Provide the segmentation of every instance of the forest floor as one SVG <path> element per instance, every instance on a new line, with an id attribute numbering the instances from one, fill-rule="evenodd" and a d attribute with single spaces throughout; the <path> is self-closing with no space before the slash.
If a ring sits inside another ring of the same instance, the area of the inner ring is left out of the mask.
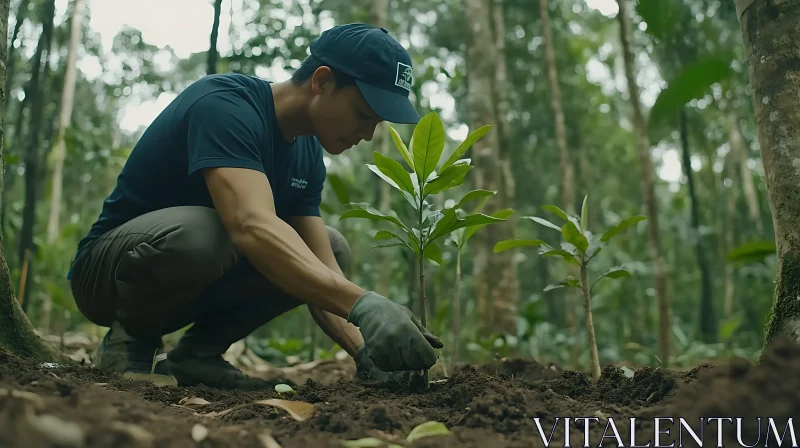
<path id="1" fill-rule="evenodd" d="M 279 394 L 275 391 L 247 392 L 222 391 L 204 387 L 155 387 L 104 374 L 91 366 L 47 365 L 0 353 L 0 447 L 96 446 L 121 447 L 169 446 L 244 447 L 342 447 L 342 441 L 372 437 L 402 447 L 519 447 L 546 446 L 542 438 L 552 438 L 549 446 L 598 446 L 602 439 L 602 446 L 632 446 L 631 418 L 635 418 L 635 446 L 699 446 L 680 419 L 708 446 L 717 446 L 719 420 L 700 420 L 723 417 L 723 446 L 737 446 L 736 418 L 740 418 L 742 440 L 748 445 L 767 446 L 797 446 L 792 437 L 800 442 L 800 424 L 788 419 L 800 417 L 800 346 L 784 340 L 772 346 L 758 364 L 738 359 L 704 364 L 685 372 L 646 367 L 628 371 L 608 365 L 597 382 L 592 382 L 584 373 L 561 370 L 529 360 L 515 359 L 453 369 L 448 378 L 433 374 L 430 390 L 420 394 L 403 387 L 387 388 L 352 381 L 354 368 L 351 360 L 334 360 L 274 369 L 245 352 L 236 353 L 239 365 L 247 364 L 251 373 L 295 385 L 296 394 Z M 430 420 L 444 424 L 450 433 L 406 441 L 413 428 Z M 272 398 L 308 403 L 307 407 L 295 409 L 296 419 L 284 409 L 259 402 Z M 660 419 L 660 445 L 656 443 L 656 417 L 673 417 L 673 423 Z M 584 422 L 589 422 L 590 445 L 584 445 Z M 565 444 L 565 423 L 569 417 L 570 442 Z M 784 443 L 777 444 L 769 418 Z M 364 442 L 350 446 L 388 446 Z"/>

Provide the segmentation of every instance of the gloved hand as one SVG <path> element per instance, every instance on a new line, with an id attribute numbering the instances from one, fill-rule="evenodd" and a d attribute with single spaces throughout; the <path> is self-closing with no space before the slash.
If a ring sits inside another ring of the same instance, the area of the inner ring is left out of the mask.
<path id="1" fill-rule="evenodd" d="M 378 383 L 385 383 L 394 380 L 402 382 L 408 374 L 407 372 L 384 372 L 379 369 L 370 358 L 366 346 L 362 345 L 356 352 L 354 356 L 354 360 L 356 365 L 356 375 L 359 380 L 366 381 L 375 381 Z"/>
<path id="2" fill-rule="evenodd" d="M 359 328 L 368 349 L 368 356 L 382 372 L 399 371 L 412 371 L 430 369 L 436 362 L 436 354 L 434 348 L 443 348 L 442 344 L 438 337 L 422 326 L 410 310 L 372 291 L 368 291 L 359 298 L 350 310 L 347 321 Z"/>

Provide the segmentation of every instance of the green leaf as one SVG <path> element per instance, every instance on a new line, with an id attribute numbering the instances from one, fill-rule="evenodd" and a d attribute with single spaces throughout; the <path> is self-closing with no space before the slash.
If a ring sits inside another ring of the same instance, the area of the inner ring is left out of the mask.
<path id="1" fill-rule="evenodd" d="M 587 229 L 588 215 L 588 193 L 584 199 L 582 206 L 581 215 L 580 228 L 581 234 Z"/>
<path id="2" fill-rule="evenodd" d="M 444 263 L 442 256 L 441 250 L 435 242 L 430 242 L 424 249 L 424 257 L 429 260 L 434 262 L 438 265 L 443 265 Z"/>
<path id="3" fill-rule="evenodd" d="M 731 73 L 729 58 L 704 59 L 685 68 L 675 79 L 670 82 L 668 87 L 660 92 L 650 112 L 649 124 L 651 128 L 660 120 L 671 117 L 687 103 L 693 99 L 701 98 L 712 84 L 722 81 Z"/>
<path id="4" fill-rule="evenodd" d="M 392 126 L 388 126 L 391 135 L 396 147 L 397 147 L 407 165 L 413 170 L 415 169 L 413 161 L 409 151 L 397 132 Z"/>
<path id="5" fill-rule="evenodd" d="M 332 174 L 328 174 L 327 179 L 329 181 L 333 191 L 339 202 L 341 206 L 350 202 L 349 191 L 344 181 L 341 176 L 335 173 L 330 173 Z"/>
<path id="6" fill-rule="evenodd" d="M 491 196 L 497 193 L 494 191 L 478 189 L 469 192 L 464 195 L 461 199 L 453 208 L 457 209 L 463 207 L 463 205 L 471 201 Z"/>
<path id="7" fill-rule="evenodd" d="M 662 40 L 667 40 L 674 34 L 679 12 L 676 5 L 673 0 L 637 0 L 636 5 L 636 13 L 641 16 L 647 26 L 646 32 L 657 39 Z"/>
<path id="8" fill-rule="evenodd" d="M 409 443 L 425 437 L 438 436 L 445 436 L 451 433 L 443 423 L 433 421 L 429 421 L 416 426 L 409 434 L 406 439 Z"/>
<path id="9" fill-rule="evenodd" d="M 549 221 L 542 218 L 530 216 L 524 216 L 521 218 L 532 220 L 544 226 L 549 227 L 556 230 L 561 231 L 561 228 L 558 226 Z"/>
<path id="10" fill-rule="evenodd" d="M 557 284 L 552 284 L 545 287 L 543 291 L 546 292 L 548 291 L 565 287 L 581 288 L 580 282 L 578 280 L 568 276 L 567 280 L 561 282 Z"/>
<path id="11" fill-rule="evenodd" d="M 775 241 L 751 241 L 735 248 L 728 252 L 726 257 L 729 262 L 738 263 L 752 263 L 763 262 L 768 257 L 776 254 L 777 251 Z"/>
<path id="12" fill-rule="evenodd" d="M 469 165 L 455 165 L 457 166 L 452 166 L 439 173 L 437 177 L 427 183 L 424 188 L 423 197 L 426 197 L 431 194 L 435 194 L 440 192 L 457 186 L 463 184 L 466 175 L 473 167 Z"/>
<path id="13" fill-rule="evenodd" d="M 494 253 L 502 252 L 513 248 L 522 247 L 537 247 L 545 243 L 541 240 L 533 240 L 513 239 L 498 242 L 494 247 Z"/>
<path id="14" fill-rule="evenodd" d="M 411 180 L 411 175 L 400 164 L 400 163 L 391 158 L 385 156 L 376 151 L 374 154 L 374 158 L 375 164 L 380 171 L 394 181 L 399 186 L 401 190 L 416 195 L 414 184 Z"/>
<path id="15" fill-rule="evenodd" d="M 286 384 L 278 384 L 274 386 L 274 390 L 279 393 L 289 393 L 296 394 L 297 392 L 290 386 Z"/>
<path id="16" fill-rule="evenodd" d="M 557 206 L 553 205 L 546 205 L 541 207 L 544 210 L 550 211 L 554 213 L 559 217 L 565 221 L 569 221 L 569 218 L 567 214 L 562 209 Z"/>
<path id="17" fill-rule="evenodd" d="M 601 275 L 595 280 L 590 289 L 593 289 L 596 284 L 602 279 L 607 277 L 610 278 L 630 278 L 631 276 L 630 272 L 622 266 L 617 266 L 611 268 L 603 274 Z"/>
<path id="18" fill-rule="evenodd" d="M 576 266 L 580 266 L 580 262 L 570 253 L 564 250 L 556 249 L 558 250 L 551 250 L 542 252 L 540 255 L 544 257 L 549 256 L 560 256 L 567 262 Z"/>
<path id="19" fill-rule="evenodd" d="M 372 437 L 358 439 L 356 440 L 340 441 L 341 445 L 346 448 L 369 448 L 382 447 L 388 442 Z"/>
<path id="20" fill-rule="evenodd" d="M 413 157 L 415 171 L 420 182 L 426 181 L 428 177 L 435 169 L 443 152 L 445 141 L 445 132 L 443 124 L 435 112 L 430 112 L 421 119 L 417 124 L 414 130 L 411 142 L 411 146 Z"/>
<path id="21" fill-rule="evenodd" d="M 347 204 L 357 208 L 346 211 L 340 216 L 339 221 L 352 218 L 358 218 L 374 220 L 381 220 L 391 222 L 397 225 L 408 233 L 412 232 L 408 227 L 401 222 L 397 217 L 383 213 L 375 209 L 365 202 L 361 203 L 355 203 Z"/>
<path id="22" fill-rule="evenodd" d="M 574 223 L 570 221 L 565 224 L 560 230 L 565 240 L 576 247 L 581 252 L 585 253 L 588 248 L 589 244 L 587 238 L 579 231 L 577 227 Z"/>
<path id="23" fill-rule="evenodd" d="M 454 164 L 470 147 L 487 133 L 491 129 L 492 125 L 486 125 L 477 129 L 468 135 L 468 136 L 454 151 L 442 166 L 440 170 L 444 170 Z"/>
<path id="24" fill-rule="evenodd" d="M 436 225 L 430 239 L 432 241 L 450 233 L 455 230 L 476 225 L 487 224 L 504 221 L 504 219 L 497 218 L 483 214 L 472 214 L 459 219 L 455 215 L 455 209 L 448 209 L 444 216 Z M 457 219 L 452 219 L 450 215 L 452 212 L 452 217 Z"/>
<path id="25" fill-rule="evenodd" d="M 621 232 L 625 230 L 629 227 L 637 223 L 646 219 L 646 216 L 638 215 L 623 219 L 622 221 L 605 232 L 601 238 L 601 242 L 606 243 L 613 237 Z"/>
<path id="26" fill-rule="evenodd" d="M 476 232 L 489 224 L 479 224 L 481 225 L 470 226 L 465 229 L 462 245 L 467 243 Z M 516 212 L 510 208 L 502 209 L 489 215 L 495 218 L 506 220 Z"/>

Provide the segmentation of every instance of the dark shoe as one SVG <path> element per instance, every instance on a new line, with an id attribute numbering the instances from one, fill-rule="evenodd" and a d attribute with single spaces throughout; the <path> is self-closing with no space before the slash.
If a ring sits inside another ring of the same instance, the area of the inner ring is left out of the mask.
<path id="1" fill-rule="evenodd" d="M 277 382 L 250 377 L 223 359 L 222 354 L 200 354 L 185 345 L 180 344 L 167 354 L 167 363 L 170 371 L 181 387 L 203 384 L 209 387 L 224 389 L 261 390 L 272 389 Z"/>
<path id="2" fill-rule="evenodd" d="M 170 374 L 166 364 L 163 359 L 163 344 L 160 338 L 155 341 L 144 341 L 130 336 L 119 323 L 115 321 L 99 345 L 95 354 L 95 365 L 103 371 L 111 373 L 120 373 L 125 378 L 140 381 L 149 381 L 158 386 L 177 386 L 177 381 Z"/>

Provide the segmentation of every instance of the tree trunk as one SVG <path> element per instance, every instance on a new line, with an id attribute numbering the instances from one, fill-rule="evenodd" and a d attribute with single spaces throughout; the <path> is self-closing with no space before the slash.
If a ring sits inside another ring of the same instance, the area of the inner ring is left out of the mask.
<path id="1" fill-rule="evenodd" d="M 0 232 L 0 351 L 23 357 L 30 357 L 43 361 L 61 360 L 63 357 L 49 344 L 45 342 L 36 335 L 32 326 L 16 300 L 10 280 L 10 276 L 3 248 L 3 234 Z M 0 160 L 2 160 L 3 145 L 5 100 L 5 85 L 6 67 L 3 62 L 0 66 L 0 103 L 0 124 Z M 0 35 L 7 35 L 9 4 L 9 0 L 0 0 Z M 0 39 L 0 61 L 7 61 L 8 43 L 6 39 Z M 0 166 L 0 190 L 2 190 L 4 167 Z"/>
<path id="2" fill-rule="evenodd" d="M 641 189 L 648 217 L 647 221 L 650 258 L 652 265 L 654 286 L 659 318 L 659 353 L 663 367 L 667 367 L 669 362 L 671 325 L 670 320 L 670 303 L 668 293 L 665 265 L 662 254 L 659 225 L 658 209 L 654 191 L 653 170 L 647 126 L 641 106 L 639 88 L 636 82 L 634 53 L 632 46 L 632 25 L 628 10 L 628 0 L 617 0 L 619 7 L 618 17 L 620 30 L 620 39 L 623 50 L 624 63 L 632 111 L 641 171 Z"/>
<path id="3" fill-rule="evenodd" d="M 503 62 L 497 54 L 492 33 L 492 19 L 489 0 L 468 0 L 467 5 L 467 16 L 473 18 L 468 27 L 466 50 L 469 119 L 472 130 L 488 124 L 494 128 L 471 148 L 474 170 L 474 180 L 476 188 L 503 192 L 504 172 L 500 154 L 500 136 L 492 86 L 496 81 L 496 64 Z M 474 263 L 475 293 L 480 319 L 479 333 L 485 337 L 495 333 L 516 334 L 518 289 L 514 289 L 516 268 L 513 262 L 513 250 L 497 254 L 493 253 L 494 244 L 499 241 L 512 238 L 513 230 L 507 222 L 487 227 L 473 236 L 475 252 Z M 504 207 L 503 198 L 487 202 L 484 213 L 490 214 Z"/>
<path id="4" fill-rule="evenodd" d="M 30 291 L 33 266 L 33 261 L 36 252 L 33 240 L 36 216 L 36 206 L 38 202 L 38 191 L 41 184 L 40 175 L 41 153 L 40 149 L 43 123 L 44 105 L 44 100 L 50 69 L 49 64 L 55 4 L 55 0 L 45 2 L 43 24 L 43 29 L 33 62 L 32 78 L 30 82 L 31 104 L 31 111 L 27 150 L 25 156 L 25 197 L 23 213 L 23 222 L 20 234 L 18 257 L 21 265 L 26 265 L 26 277 L 24 281 Z M 27 310 L 29 292 L 20 291 L 20 299 L 24 310 Z"/>
<path id="5" fill-rule="evenodd" d="M 800 157 L 800 69 L 797 51 L 800 46 L 800 2 L 794 1 L 736 0 L 736 7 L 740 22 L 749 69 L 761 156 L 766 175 L 766 183 L 772 210 L 778 261 L 778 269 L 773 306 L 765 334 L 765 346 L 781 336 L 786 336 L 800 342 L 800 302 L 797 298 L 800 293 L 800 234 L 796 225 L 800 218 L 800 167 L 796 162 Z"/>
<path id="6" fill-rule="evenodd" d="M 562 97 L 558 80 L 558 73 L 553 42 L 553 34 L 549 18 L 548 0 L 539 0 L 540 18 L 544 43 L 545 55 L 552 111 L 553 110 L 555 138 L 559 153 L 561 180 L 561 200 L 562 206 L 569 215 L 575 215 L 574 194 L 574 169 L 567 140 Z M 578 303 L 582 298 L 580 290 L 569 290 L 565 291 L 571 333 L 574 339 L 578 339 L 578 324 L 577 311 Z M 580 348 L 579 344 L 573 344 L 571 353 L 573 364 L 577 365 L 580 354 Z M 576 267 L 569 265 L 567 271 L 575 278 L 579 278 L 579 271 Z"/>
<path id="7" fill-rule="evenodd" d="M 60 228 L 60 218 L 63 181 L 63 168 L 66 155 L 65 132 L 70 127 L 74 100 L 77 70 L 76 63 L 76 57 L 82 30 L 84 0 L 73 0 L 73 6 L 70 41 L 68 50 L 63 91 L 61 101 L 58 128 L 53 157 L 53 177 L 51 187 L 50 210 L 47 228 L 47 243 L 52 244 L 56 241 Z"/>
<path id="8" fill-rule="evenodd" d="M 688 126 L 685 108 L 682 108 L 679 114 L 679 128 L 683 157 L 683 169 L 686 176 L 688 185 L 691 211 L 691 227 L 693 235 L 691 242 L 694 246 L 698 265 L 701 275 L 700 320 L 700 332 L 705 342 L 710 343 L 716 340 L 716 319 L 713 307 L 713 299 L 709 265 L 706 256 L 706 250 L 701 233 L 701 226 L 699 208 L 694 176 L 694 171 L 691 165 L 691 152 L 689 147 Z"/>
<path id="9" fill-rule="evenodd" d="M 217 65 L 218 55 L 217 44 L 219 28 L 222 0 L 215 0 L 214 5 L 214 18 L 210 35 L 210 44 L 208 52 L 207 67 L 207 74 L 213 74 L 217 73 Z"/>
<path id="10" fill-rule="evenodd" d="M 724 314 L 726 320 L 730 320 L 733 316 L 733 306 L 735 290 L 735 279 L 733 274 L 734 268 L 732 263 L 728 262 L 725 258 L 725 254 L 734 248 L 734 230 L 736 210 L 736 189 L 734 185 L 727 189 L 726 196 L 726 218 L 723 233 L 724 233 L 723 250 L 720 258 L 724 263 Z M 730 178 L 734 177 L 735 156 L 732 152 L 727 155 L 727 161 L 728 167 L 727 171 Z"/>
<path id="11" fill-rule="evenodd" d="M 732 103 L 728 105 L 727 115 L 730 131 L 730 148 L 735 160 L 739 165 L 742 187 L 747 205 L 750 219 L 756 227 L 758 235 L 762 235 L 763 227 L 758 200 L 758 194 L 753 181 L 752 173 L 748 165 L 748 152 L 745 146 L 744 139 L 742 135 L 738 114 Z"/>
<path id="12" fill-rule="evenodd" d="M 382 250 L 379 254 L 378 276 L 376 290 L 380 294 L 388 296 L 391 278 L 392 251 Z M 387 26 L 389 0 L 372 0 L 372 6 L 370 12 L 370 20 L 372 25 L 379 28 Z M 393 144 L 390 139 L 386 123 L 381 123 L 376 127 L 372 145 L 384 156 L 390 157 L 390 149 Z M 391 194 L 390 185 L 385 182 L 380 182 L 378 188 L 378 197 L 379 210 L 385 211 L 391 209 Z"/>
<path id="13" fill-rule="evenodd" d="M 15 72 L 16 58 L 12 56 L 13 45 L 18 36 L 27 14 L 30 0 L 22 0 L 18 7 L 15 19 L 16 23 L 9 42 L 12 47 L 8 47 L 7 67 L 6 72 L 6 77 L 4 82 L 6 95 L 9 91 L 10 92 Z M 8 112 L 8 107 L 10 103 L 6 101 L 4 107 L 4 112 Z M 22 44 L 20 48 L 22 50 Z"/>

